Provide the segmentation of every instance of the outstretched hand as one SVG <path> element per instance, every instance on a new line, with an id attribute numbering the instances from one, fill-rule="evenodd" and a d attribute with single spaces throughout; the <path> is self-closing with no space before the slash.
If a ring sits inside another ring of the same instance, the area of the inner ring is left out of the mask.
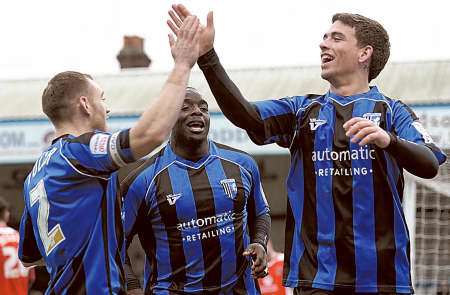
<path id="1" fill-rule="evenodd" d="M 251 258 L 253 262 L 251 267 L 252 273 L 253 278 L 259 278 L 264 277 L 268 274 L 267 267 L 267 256 L 266 252 L 264 248 L 261 244 L 257 243 L 251 243 L 243 253 L 244 256 L 251 257 Z"/>
<path id="2" fill-rule="evenodd" d="M 200 26 L 198 18 L 195 16 L 188 16 L 178 30 L 176 36 L 176 40 L 173 35 L 169 34 L 169 42 L 171 50 L 172 55 L 176 64 L 187 65 L 190 69 L 195 64 L 199 56 L 199 40 Z"/>
<path id="3" fill-rule="evenodd" d="M 199 41 L 199 48 L 200 56 L 206 53 L 213 48 L 214 43 L 215 31 L 213 19 L 213 13 L 214 12 L 210 11 L 207 16 L 207 22 L 206 26 L 200 24 Z M 176 36 L 180 33 L 180 29 L 183 25 L 189 16 L 193 16 L 190 12 L 184 5 L 180 4 L 174 4 L 169 12 L 169 15 L 171 19 L 167 21 L 169 27 Z"/>

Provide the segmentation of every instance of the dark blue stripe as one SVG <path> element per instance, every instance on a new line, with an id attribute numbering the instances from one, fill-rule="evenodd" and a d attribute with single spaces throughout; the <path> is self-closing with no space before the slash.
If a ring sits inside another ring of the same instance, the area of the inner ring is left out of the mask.
<path id="1" fill-rule="evenodd" d="M 203 288 L 202 282 L 205 266 L 204 266 L 201 240 L 196 238 L 196 237 L 200 232 L 198 228 L 188 228 L 182 231 L 184 255 L 186 259 L 186 280 L 185 291 L 200 290 Z M 174 193 L 181 193 L 180 199 L 175 203 L 177 215 L 180 222 L 195 220 L 197 219 L 197 214 L 195 206 L 195 201 L 193 196 L 192 189 L 188 174 L 186 170 L 177 165 L 171 165 L 168 169 Z"/>
<path id="2" fill-rule="evenodd" d="M 396 186 L 397 182 L 398 174 L 396 167 L 388 154 L 385 153 L 387 171 L 388 181 L 390 187 L 393 194 L 392 198 L 394 214 L 394 226 L 395 248 L 396 248 L 395 255 L 396 286 L 398 292 L 411 292 L 410 270 L 409 253 L 407 253 L 409 246 L 409 236 L 406 222 L 404 216 L 401 200 Z"/>
<path id="3" fill-rule="evenodd" d="M 233 229 L 228 233 L 223 235 L 219 235 L 222 261 L 221 268 L 222 269 L 221 276 L 221 286 L 225 285 L 231 281 L 235 281 L 237 279 L 235 275 L 236 265 L 236 260 L 234 232 L 234 226 L 232 221 L 230 221 L 216 224 L 219 230 Z M 216 207 L 216 215 L 226 212 L 233 212 L 233 202 L 225 193 L 224 189 L 219 181 L 227 178 L 223 168 L 219 159 L 215 159 L 206 166 L 206 171 L 212 190 L 214 198 L 214 203 Z M 235 179 L 237 185 L 237 179 Z"/>
<path id="4" fill-rule="evenodd" d="M 303 166 L 302 153 L 298 153 L 292 156 L 292 160 L 287 183 L 288 197 L 288 210 L 291 209 L 293 219 L 291 223 L 287 218 L 286 223 L 286 227 L 291 227 L 286 230 L 292 230 L 293 234 L 292 241 L 286 241 L 286 248 L 290 247 L 290 256 L 288 253 L 289 265 L 284 265 L 284 279 L 287 284 L 292 287 L 297 286 L 297 282 L 299 278 L 299 263 L 305 249 L 303 240 L 301 237 L 301 222 L 303 218 L 303 214 L 304 198 L 305 194 L 304 189 L 304 171 Z M 290 246 L 287 242 L 291 242 Z"/>
<path id="5" fill-rule="evenodd" d="M 257 108 L 261 117 L 261 119 L 266 120 L 266 119 L 271 117 L 295 113 L 294 109 L 293 102 L 285 99 L 282 99 L 278 100 L 270 100 L 258 101 L 253 103 Z"/>
<path id="6" fill-rule="evenodd" d="M 353 172 L 353 225 L 355 252 L 356 274 L 355 283 L 356 281 L 356 292 L 378 292 L 377 283 L 377 272 L 373 270 L 377 265 L 377 258 L 375 236 L 375 220 L 372 160 L 370 159 L 352 159 L 351 164 Z M 361 117 L 366 113 L 372 112 L 376 102 L 368 100 L 355 102 L 353 113 L 353 117 Z M 351 152 L 359 153 L 362 148 L 356 143 L 350 143 Z"/>
<path id="7" fill-rule="evenodd" d="M 336 274 L 337 261 L 336 259 L 335 236 L 335 215 L 333 203 L 332 184 L 333 177 L 329 174 L 323 175 L 319 174 L 321 170 L 330 172 L 333 167 L 333 161 L 324 159 L 319 161 L 318 156 L 315 162 L 316 180 L 316 195 L 317 225 L 317 239 L 318 245 L 317 260 L 321 263 L 318 263 L 316 276 L 313 281 L 313 288 L 318 288 L 332 290 Z M 332 105 L 327 105 L 322 107 L 319 113 L 318 119 L 325 120 L 327 123 L 320 126 L 315 130 L 315 151 L 333 151 L 333 132 L 327 130 L 334 128 L 335 111 Z"/>

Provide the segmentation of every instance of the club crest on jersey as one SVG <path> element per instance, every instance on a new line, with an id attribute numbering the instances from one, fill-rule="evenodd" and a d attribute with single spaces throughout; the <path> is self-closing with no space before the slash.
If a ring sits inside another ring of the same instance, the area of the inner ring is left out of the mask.
<path id="1" fill-rule="evenodd" d="M 314 131 L 315 130 L 322 125 L 326 124 L 327 122 L 326 120 L 314 118 L 310 118 L 310 123 L 309 121 L 310 129 L 310 130 Z"/>
<path id="2" fill-rule="evenodd" d="M 381 117 L 381 113 L 365 113 L 363 116 L 363 118 L 371 121 L 378 126 L 380 125 Z"/>
<path id="3" fill-rule="evenodd" d="M 225 193 L 230 199 L 235 200 L 237 195 L 237 186 L 235 180 L 236 179 L 224 179 L 220 181 Z"/>
<path id="4" fill-rule="evenodd" d="M 178 194 L 170 194 L 166 196 L 167 202 L 168 200 L 169 205 L 174 205 L 176 202 L 182 195 L 181 193 L 176 193 Z"/>

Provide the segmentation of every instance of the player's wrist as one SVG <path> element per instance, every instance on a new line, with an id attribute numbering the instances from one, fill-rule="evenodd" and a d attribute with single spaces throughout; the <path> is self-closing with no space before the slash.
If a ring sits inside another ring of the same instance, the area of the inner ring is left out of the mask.
<path id="1" fill-rule="evenodd" d="M 218 62 L 218 57 L 214 49 L 214 47 L 212 47 L 212 48 L 198 58 L 197 62 L 199 66 L 201 69 L 210 65 L 214 64 Z"/>
<path id="2" fill-rule="evenodd" d="M 183 60 L 181 61 L 176 60 L 174 64 L 174 71 L 182 73 L 189 72 L 191 69 L 193 65 L 188 61 Z"/>
<path id="3" fill-rule="evenodd" d="M 386 132 L 389 137 L 389 141 L 387 145 L 383 148 L 386 149 L 388 151 L 394 149 L 395 149 L 396 146 L 398 142 L 398 137 L 392 133 L 390 132 Z"/>

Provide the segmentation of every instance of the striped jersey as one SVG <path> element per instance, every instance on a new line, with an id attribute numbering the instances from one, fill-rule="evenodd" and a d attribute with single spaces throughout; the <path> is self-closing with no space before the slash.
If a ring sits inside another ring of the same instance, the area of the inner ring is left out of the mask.
<path id="1" fill-rule="evenodd" d="M 22 263 L 19 260 L 18 255 L 19 233 L 11 227 L 5 226 L 0 226 L 0 294 L 5 295 L 27 295 L 28 293 L 30 270 L 24 267 Z"/>
<path id="2" fill-rule="evenodd" d="M 24 262 L 33 262 L 43 258 L 50 276 L 50 281 L 46 294 L 123 294 L 125 280 L 123 271 L 124 237 L 121 216 L 121 199 L 115 194 L 108 194 L 108 181 L 113 171 L 133 160 L 129 144 L 129 129 L 112 134 L 94 131 L 77 137 L 66 135 L 54 140 L 51 146 L 46 149 L 38 159 L 24 183 L 24 196 L 25 206 L 20 227 L 20 238 L 19 257 Z"/>
<path id="3" fill-rule="evenodd" d="M 121 188 L 124 195 L 125 229 L 128 243 L 137 233 L 146 254 L 144 281 L 146 294 L 192 293 L 201 294 L 237 294 L 260 294 L 256 281 L 251 276 L 250 262 L 242 254 L 250 242 L 248 226 L 256 216 L 268 213 L 268 206 L 262 188 L 259 172 L 255 161 L 245 153 L 217 143 L 209 142 L 209 153 L 198 161 L 192 162 L 176 155 L 168 144 L 156 155 L 142 164 L 121 182 Z"/>
<path id="4" fill-rule="evenodd" d="M 249 132 L 249 136 L 258 144 L 276 143 L 291 150 L 291 165 L 287 183 L 288 196 L 285 243 L 285 260 L 283 282 L 288 287 L 304 286 L 329 290 L 340 288 L 349 288 L 357 292 L 386 292 L 409 293 L 413 291 L 410 277 L 409 236 L 402 208 L 403 182 L 402 169 L 390 154 L 374 145 L 360 146 L 349 141 L 342 125 L 352 117 L 367 118 L 382 128 L 406 140 L 430 147 L 440 163 L 445 162 L 445 156 L 434 144 L 411 109 L 400 101 L 385 97 L 375 86 L 367 93 L 344 97 L 329 92 L 321 96 L 300 96 L 256 102 L 255 106 L 264 124 L 264 130 L 258 134 Z"/>

